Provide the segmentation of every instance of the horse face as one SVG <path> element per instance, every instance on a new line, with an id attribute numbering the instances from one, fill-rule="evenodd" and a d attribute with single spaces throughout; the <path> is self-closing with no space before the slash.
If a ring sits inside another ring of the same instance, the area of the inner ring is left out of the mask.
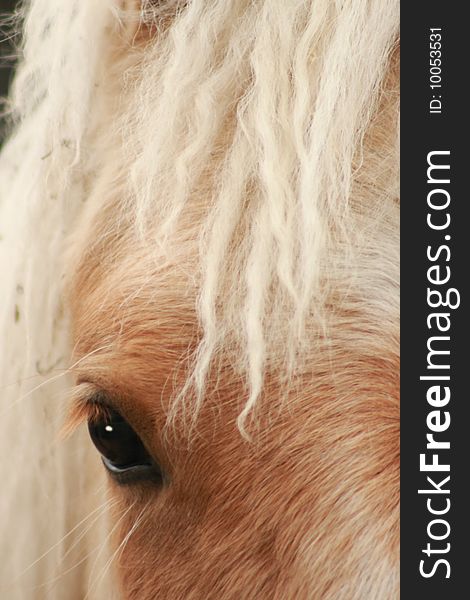
<path id="1" fill-rule="evenodd" d="M 319 146 L 334 157 L 329 162 L 313 152 L 326 194 L 309 177 L 308 156 L 294 150 L 311 134 L 279 125 L 289 106 L 301 112 L 303 91 L 291 92 L 299 74 L 294 71 L 273 86 L 271 100 L 263 105 L 262 73 L 256 71 L 260 48 L 270 53 L 270 38 L 261 31 L 272 26 L 260 3 L 240 3 L 239 28 L 230 28 L 213 6 L 213 24 L 221 27 L 221 53 L 213 57 L 214 79 L 200 71 L 195 93 L 181 84 L 170 68 L 158 67 L 154 75 L 176 86 L 181 113 L 172 116 L 172 130 L 162 119 L 150 128 L 154 101 L 157 114 L 166 115 L 171 85 L 164 104 L 159 89 L 141 93 L 157 55 L 149 42 L 156 30 L 141 28 L 133 36 L 133 56 L 111 53 L 112 69 L 104 69 L 98 93 L 95 144 L 103 152 L 83 215 L 70 241 L 66 303 L 72 317 L 78 401 L 74 416 L 88 419 L 92 438 L 102 458 L 113 505 L 111 527 L 119 582 L 125 599 L 184 598 L 325 598 L 338 599 L 393 598 L 398 594 L 398 306 L 397 207 L 393 194 L 396 169 L 394 152 L 396 56 L 385 69 L 380 57 L 382 95 L 374 115 L 338 115 L 338 131 L 325 113 L 311 136 L 332 130 Z M 310 289 L 302 281 L 318 263 L 323 265 L 315 284 L 320 291 L 304 314 L 301 329 L 305 344 L 290 354 L 299 365 L 286 374 L 286 348 L 295 303 Z M 317 219 L 302 238 L 302 219 L 289 204 L 269 203 L 284 185 L 294 187 L 290 198 L 296 207 L 309 184 L 319 198 L 311 204 Z M 211 310 L 224 333 L 213 332 L 213 351 L 205 370 L 203 395 L 190 377 L 210 325 Z M 265 340 L 262 382 L 251 410 L 241 426 L 239 418 L 250 399 L 250 378 L 256 380 L 257 328 L 260 320 Z M 144 216 L 139 230 L 136 214 L 128 210 L 134 192 L 147 194 L 160 210 Z M 324 197 L 344 184 L 348 180 L 348 209 L 323 205 Z M 360 152 L 347 154 L 341 146 L 344 135 L 358 142 L 349 118 L 361 123 Z M 206 306 L 211 295 L 210 261 L 219 247 L 223 260 L 213 261 L 219 277 L 213 305 Z M 175 54 L 179 37 L 190 47 L 198 35 L 184 22 L 173 36 Z M 125 112 L 130 141 L 108 133 Z M 199 102 L 214 98 L 221 109 L 207 122 Z M 269 126 L 282 138 L 282 153 L 269 154 Z M 336 41 L 326 25 L 320 27 L 318 52 Z M 310 232 L 315 253 L 323 243 L 326 252 L 305 262 Z M 322 106 L 321 90 L 310 81 L 306 92 Z M 245 9 L 258 15 L 259 36 L 254 36 L 251 20 L 243 15 Z M 172 227 L 146 228 L 148 218 L 170 222 Z M 155 160 L 159 165 L 158 177 L 142 183 Z M 183 211 L 166 211 L 174 196 L 176 205 L 183 199 Z M 305 263 L 289 282 L 289 264 Z M 264 121 L 272 102 L 279 100 L 269 125 Z M 254 362 L 240 360 L 245 341 Z M 260 295 L 270 308 L 253 313 Z M 162 137 L 145 159 L 154 132 Z M 267 272 L 260 257 L 276 256 Z M 287 176 L 270 188 L 278 170 Z M 266 252 L 262 240 L 270 239 L 272 253 Z M 131 85 L 120 88 L 123 71 Z M 180 96 L 190 90 L 193 105 Z M 318 76 L 328 77 L 320 60 Z M 243 308 L 246 320 L 232 317 Z M 167 17 L 163 29 L 172 28 L 172 18 Z M 294 54 L 302 67 L 301 50 Z M 295 3 L 300 15 L 305 3 Z M 232 72 L 223 62 L 233 60 Z M 261 294 L 254 293 L 266 278 Z M 312 117 L 306 104 L 304 118 Z"/>
<path id="2" fill-rule="evenodd" d="M 308 362 L 309 367 L 286 386 L 274 368 L 269 374 L 245 439 L 237 427 L 237 417 L 247 396 L 246 386 L 227 355 L 211 371 L 203 403 L 195 416 L 192 400 L 174 409 L 174 394 L 188 376 L 188 358 L 197 346 L 200 332 L 196 321 L 191 243 L 185 251 L 167 253 L 175 258 L 164 265 L 125 231 L 104 243 L 97 231 L 108 215 L 100 210 L 84 227 L 79 261 L 70 285 L 70 297 L 77 357 L 77 378 L 84 414 L 95 426 L 115 425 L 109 411 L 114 410 L 145 447 L 145 456 L 135 460 L 154 465 L 136 477 L 131 467 L 122 476 L 105 467 L 111 496 L 116 502 L 111 521 L 119 577 L 125 598 L 143 600 L 157 598 L 289 598 L 328 597 L 337 598 L 394 597 L 396 582 L 393 566 L 398 542 L 398 530 L 389 526 L 397 510 L 398 446 L 397 395 L 397 349 L 391 328 L 359 347 L 351 327 L 368 328 L 369 315 L 332 309 L 329 346 Z M 118 462 L 134 450 L 135 439 L 118 433 L 112 458 Z M 106 458 L 107 446 L 98 448 Z"/>

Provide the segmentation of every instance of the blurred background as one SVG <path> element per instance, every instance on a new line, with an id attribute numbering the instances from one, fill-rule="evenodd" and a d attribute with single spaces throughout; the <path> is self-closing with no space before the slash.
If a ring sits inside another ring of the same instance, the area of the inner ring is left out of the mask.
<path id="1" fill-rule="evenodd" d="M 2 145 L 6 132 L 4 115 L 5 109 L 4 99 L 7 94 L 12 75 L 15 60 L 14 59 L 15 53 L 14 48 L 18 40 L 15 36 L 12 24 L 12 17 L 15 7 L 19 2 L 16 0 L 0 0 L 0 100 L 0 146 Z"/>

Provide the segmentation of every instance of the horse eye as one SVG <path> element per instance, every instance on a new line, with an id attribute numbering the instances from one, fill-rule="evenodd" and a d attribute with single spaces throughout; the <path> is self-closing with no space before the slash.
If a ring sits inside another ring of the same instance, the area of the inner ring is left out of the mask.
<path id="1" fill-rule="evenodd" d="M 95 446 L 100 453 L 104 464 L 109 473 L 118 483 L 127 484 L 143 481 L 151 481 L 161 484 L 163 480 L 162 472 L 149 454 L 138 435 L 129 424 L 118 412 L 108 408 L 98 416 L 89 420 L 88 425 L 90 436 Z"/>

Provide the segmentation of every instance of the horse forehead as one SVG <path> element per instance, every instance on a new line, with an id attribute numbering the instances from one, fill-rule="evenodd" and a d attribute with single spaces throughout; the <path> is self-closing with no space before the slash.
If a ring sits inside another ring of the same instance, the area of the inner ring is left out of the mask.
<path id="1" fill-rule="evenodd" d="M 197 337 L 195 265 L 186 259 L 182 251 L 157 255 L 152 247 L 132 240 L 121 240 L 117 243 L 103 244 L 90 252 L 89 239 L 97 235 L 96 229 L 84 227 L 80 239 L 75 241 L 75 258 L 70 265 L 71 271 L 66 291 L 66 301 L 70 309 L 76 353 L 81 356 L 96 351 L 96 359 L 110 361 L 114 364 L 119 360 L 135 363 L 132 368 L 144 369 L 144 362 L 148 371 L 157 363 L 164 363 L 167 368 L 193 345 Z M 96 349 L 106 346 L 113 350 L 105 356 Z"/>

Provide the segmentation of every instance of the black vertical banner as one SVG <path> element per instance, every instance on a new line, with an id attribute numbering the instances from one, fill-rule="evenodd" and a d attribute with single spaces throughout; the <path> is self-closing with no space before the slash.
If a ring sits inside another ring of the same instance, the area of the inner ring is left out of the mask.
<path id="1" fill-rule="evenodd" d="M 470 130 L 469 121 L 468 78 L 470 57 L 468 20 L 464 15 L 465 3 L 433 2 L 403 2 L 401 20 L 402 141 L 401 192 L 402 203 L 401 272 L 402 350 L 401 419 L 402 454 L 401 463 L 401 597 L 405 600 L 444 598 L 448 600 L 470 597 L 470 399 L 465 379 L 470 374 L 468 281 L 470 277 L 470 201 L 467 180 L 470 175 L 468 141 Z"/>

